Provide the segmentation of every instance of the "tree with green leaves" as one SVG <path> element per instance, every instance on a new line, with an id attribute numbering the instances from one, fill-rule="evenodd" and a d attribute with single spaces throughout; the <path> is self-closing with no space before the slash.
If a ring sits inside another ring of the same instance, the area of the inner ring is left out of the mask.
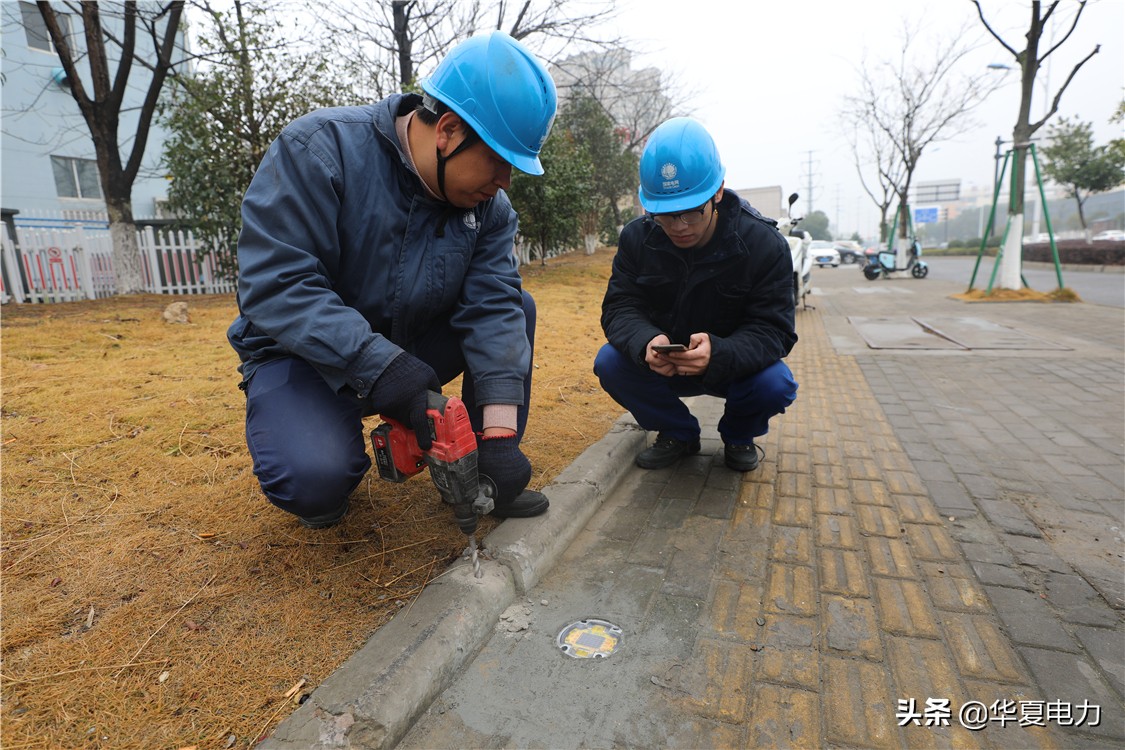
<path id="1" fill-rule="evenodd" d="M 581 144 L 592 165 L 591 181 L 597 204 L 590 216 L 588 227 L 595 235 L 604 227 L 618 227 L 624 223 L 620 204 L 622 199 L 633 194 L 638 189 L 638 156 L 626 147 L 624 136 L 598 101 L 588 96 L 578 96 L 565 102 L 556 127 L 570 134 L 577 143 Z"/>
<path id="2" fill-rule="evenodd" d="M 214 252 L 221 272 L 233 278 L 237 271 L 234 251 L 241 225 L 241 199 L 268 147 L 288 122 L 317 108 L 361 102 L 346 81 L 330 69 L 323 54 L 293 52 L 280 37 L 276 20 L 264 6 L 237 1 L 227 12 L 207 8 L 209 25 L 196 42 L 197 54 L 209 64 L 194 75 L 177 75 L 171 95 L 162 103 L 162 118 L 172 134 L 165 144 L 164 163 L 171 178 L 168 197 L 170 210 L 189 221 L 198 240 Z"/>
<path id="3" fill-rule="evenodd" d="M 1084 212 L 1084 203 L 1093 194 L 1110 190 L 1125 181 L 1125 152 L 1108 144 L 1100 146 L 1094 146 L 1092 123 L 1072 122 L 1063 117 L 1058 123 L 1049 128 L 1050 143 L 1042 148 L 1044 173 L 1055 182 L 1065 187 L 1067 195 L 1075 199 L 1080 223 L 1090 243 L 1090 235 Z"/>
<path id="4" fill-rule="evenodd" d="M 540 156 L 545 172 L 539 177 L 514 172 L 508 195 L 519 216 L 520 234 L 523 241 L 529 245 L 528 257 L 520 259 L 525 263 L 537 256 L 544 265 L 548 257 L 581 245 L 583 233 L 582 216 L 596 210 L 597 202 L 593 175 L 594 167 L 584 147 L 570 131 L 556 127 L 543 146 Z"/>
<path id="5" fill-rule="evenodd" d="M 832 236 L 829 230 L 829 217 L 822 211 L 818 210 L 814 210 L 804 217 L 799 224 L 799 229 L 808 232 L 814 240 L 833 240 Z"/>

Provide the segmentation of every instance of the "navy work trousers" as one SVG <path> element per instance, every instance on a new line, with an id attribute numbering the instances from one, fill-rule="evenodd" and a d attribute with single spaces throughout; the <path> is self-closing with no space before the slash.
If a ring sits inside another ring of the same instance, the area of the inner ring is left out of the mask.
<path id="1" fill-rule="evenodd" d="M 705 388 L 699 377 L 659 375 L 646 366 L 639 365 L 610 344 L 605 344 L 595 358 L 594 370 L 606 392 L 619 404 L 630 412 L 643 429 L 662 433 L 677 440 L 690 441 L 699 437 L 701 430 L 698 420 L 680 399 L 687 396 L 709 395 L 725 399 L 725 411 L 717 426 L 724 443 L 739 445 L 751 444 L 754 438 L 767 434 L 769 418 L 783 412 L 796 398 L 797 385 L 788 366 L 780 360 L 758 372 L 715 387 Z"/>
<path id="2" fill-rule="evenodd" d="M 266 497 L 276 506 L 304 518 L 331 514 L 342 506 L 371 466 L 363 427 L 364 405 L 352 396 L 336 394 L 307 361 L 289 356 L 260 365 L 246 386 L 246 437 L 255 475 Z M 405 350 L 430 365 L 443 385 L 466 370 L 458 335 L 447 325 L 436 325 Z M 477 404 L 473 380 L 467 375 L 463 378 L 461 399 L 466 403 L 475 432 L 482 429 L 481 406 Z M 527 422 L 533 366 L 530 362 L 524 383 L 524 404 L 518 407 L 517 434 L 522 438 Z M 527 337 L 533 348 L 537 309 L 526 290 L 522 295 Z"/>

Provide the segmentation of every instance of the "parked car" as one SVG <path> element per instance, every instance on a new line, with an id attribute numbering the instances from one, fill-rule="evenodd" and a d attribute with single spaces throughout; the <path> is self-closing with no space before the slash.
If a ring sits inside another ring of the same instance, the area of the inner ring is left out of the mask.
<path id="1" fill-rule="evenodd" d="M 831 266 L 836 267 L 840 266 L 841 258 L 839 253 L 836 249 L 833 242 L 821 240 L 815 240 L 810 244 L 809 251 L 815 264 L 821 267 Z"/>
<path id="2" fill-rule="evenodd" d="M 1106 230 L 1093 235 L 1092 240 L 1099 241 L 1103 241 L 1107 240 L 1112 241 L 1125 241 L 1125 231 L 1121 230 Z"/>
<path id="3" fill-rule="evenodd" d="M 856 242 L 848 240 L 849 241 L 836 241 L 834 245 L 839 254 L 843 264 L 852 264 L 864 261 L 864 252 L 862 247 Z"/>

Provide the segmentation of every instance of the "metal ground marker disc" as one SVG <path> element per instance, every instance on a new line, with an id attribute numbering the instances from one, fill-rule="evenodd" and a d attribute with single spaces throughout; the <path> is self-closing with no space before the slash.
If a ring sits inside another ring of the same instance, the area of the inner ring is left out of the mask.
<path id="1" fill-rule="evenodd" d="M 613 654 L 621 643 L 623 632 L 621 628 L 609 622 L 602 620 L 587 618 L 564 627 L 557 637 L 557 645 L 564 654 L 574 658 L 591 658 L 598 659 L 605 658 Z"/>

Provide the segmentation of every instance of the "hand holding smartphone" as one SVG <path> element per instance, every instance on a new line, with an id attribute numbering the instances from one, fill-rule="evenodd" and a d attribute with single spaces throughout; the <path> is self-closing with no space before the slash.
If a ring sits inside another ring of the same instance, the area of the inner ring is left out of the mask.
<path id="1" fill-rule="evenodd" d="M 658 345 L 652 345 L 652 349 L 656 352 L 660 353 L 681 352 L 686 351 L 687 347 L 683 344 L 660 344 Z"/>

